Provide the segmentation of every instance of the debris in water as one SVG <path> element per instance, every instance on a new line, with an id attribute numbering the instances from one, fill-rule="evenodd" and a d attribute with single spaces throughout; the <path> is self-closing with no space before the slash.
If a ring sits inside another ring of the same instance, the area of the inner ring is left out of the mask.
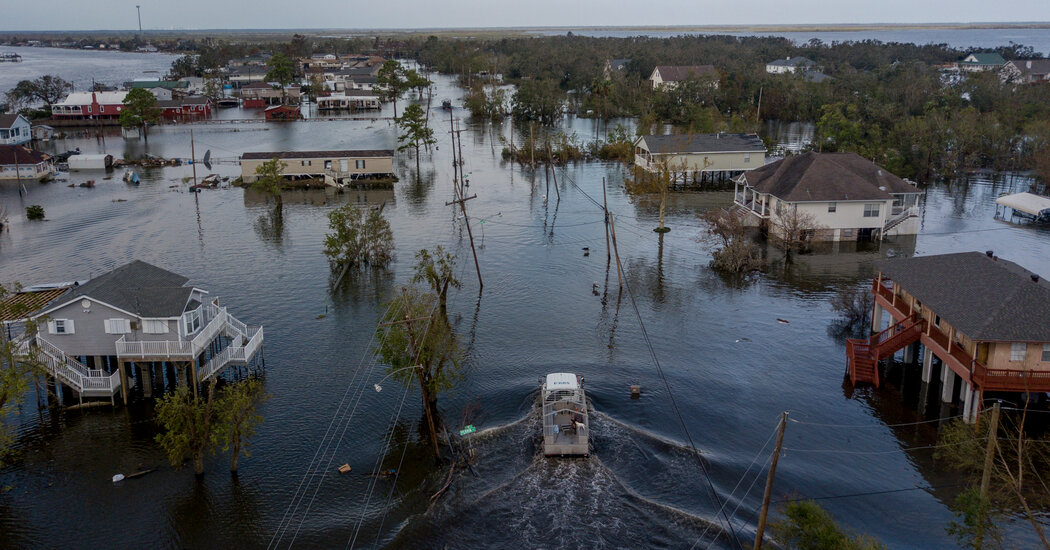
<path id="1" fill-rule="evenodd" d="M 640 398 L 641 390 L 641 389 L 640 385 L 631 385 L 630 388 L 631 393 L 631 397 L 632 399 L 636 399 Z"/>
<path id="2" fill-rule="evenodd" d="M 592 294 L 596 296 L 600 294 L 598 289 L 599 287 L 598 282 L 594 282 L 593 284 L 592 282 Z"/>
<path id="3" fill-rule="evenodd" d="M 777 322 L 784 324 L 789 324 L 789 321 L 781 318 L 776 318 Z"/>
<path id="4" fill-rule="evenodd" d="M 353 470 L 349 464 L 344 464 L 338 467 L 338 471 L 343 474 L 349 473 Z"/>
<path id="5" fill-rule="evenodd" d="M 119 474 L 114 475 L 112 479 L 113 483 L 116 483 L 124 480 L 126 477 L 122 474 L 117 473 Z"/>

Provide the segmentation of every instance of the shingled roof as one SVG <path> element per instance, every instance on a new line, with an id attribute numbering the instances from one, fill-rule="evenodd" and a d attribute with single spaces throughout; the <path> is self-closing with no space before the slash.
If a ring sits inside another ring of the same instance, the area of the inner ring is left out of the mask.
<path id="1" fill-rule="evenodd" d="M 329 158 L 369 158 L 392 157 L 394 152 L 391 150 L 330 150 L 328 151 L 295 151 L 273 152 L 246 152 L 241 155 L 241 160 L 269 160 L 274 158 L 285 159 L 306 159 Z"/>
<path id="2" fill-rule="evenodd" d="M 144 318 L 164 318 L 177 317 L 184 312 L 193 288 L 184 286 L 189 279 L 140 260 L 135 260 L 71 289 L 70 293 L 64 295 L 51 304 L 52 308 L 82 296 L 91 298 Z"/>
<path id="3" fill-rule="evenodd" d="M 654 69 L 658 71 L 663 81 L 679 81 L 686 80 L 690 78 L 698 78 L 706 76 L 718 77 L 718 73 L 714 66 L 710 65 L 697 65 L 693 66 L 658 66 Z"/>
<path id="4" fill-rule="evenodd" d="M 870 161 L 854 153 L 822 153 L 811 152 L 801 155 L 791 156 L 745 173 L 740 178 L 760 193 L 768 193 L 786 202 L 812 202 L 882 200 L 892 199 L 891 193 L 899 194 L 920 192 L 916 187 Z"/>
<path id="5" fill-rule="evenodd" d="M 718 152 L 765 152 L 767 149 L 763 141 L 756 134 L 734 133 L 719 133 L 717 134 L 690 134 L 648 135 L 640 137 L 638 142 L 644 141 L 647 148 L 653 154 L 697 153 Z"/>
<path id="6" fill-rule="evenodd" d="M 965 252 L 876 262 L 876 268 L 969 338 L 976 341 L 1031 342 L 1050 342 L 1050 283 L 1040 277 L 1033 282 L 1033 274 L 1013 262 L 993 258 L 978 252 Z"/>
<path id="7" fill-rule="evenodd" d="M 17 163 L 21 165 L 31 165 L 40 163 L 49 159 L 50 155 L 19 145 L 0 145 L 0 165 L 15 165 Z"/>

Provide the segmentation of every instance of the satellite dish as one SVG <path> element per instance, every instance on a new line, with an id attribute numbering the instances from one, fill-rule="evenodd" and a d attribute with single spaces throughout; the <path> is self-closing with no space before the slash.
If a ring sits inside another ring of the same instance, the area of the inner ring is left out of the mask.
<path id="1" fill-rule="evenodd" d="M 210 149 L 205 152 L 203 159 L 203 162 L 205 166 L 208 170 L 212 169 L 210 162 L 210 158 L 211 154 Z"/>
<path id="2" fill-rule="evenodd" d="M 91 302 L 91 301 L 87 299 L 82 299 L 81 304 L 82 308 L 86 309 L 90 308 Z"/>

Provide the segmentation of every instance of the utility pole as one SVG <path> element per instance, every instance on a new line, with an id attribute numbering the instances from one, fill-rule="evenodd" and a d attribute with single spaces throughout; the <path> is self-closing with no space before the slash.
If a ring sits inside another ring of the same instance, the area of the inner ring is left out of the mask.
<path id="1" fill-rule="evenodd" d="M 612 239 L 613 250 L 616 258 L 619 289 L 622 291 L 623 283 L 623 277 L 620 259 L 618 253 L 618 249 L 615 232 L 615 226 L 613 216 L 607 213 Z"/>
<path id="2" fill-rule="evenodd" d="M 467 200 L 471 200 L 477 197 L 476 193 L 470 197 L 464 197 L 459 193 L 457 187 L 457 194 L 458 198 L 454 201 L 446 202 L 445 205 L 448 206 L 459 203 L 464 217 L 464 219 L 467 229 L 479 283 L 479 288 L 483 288 L 483 282 L 480 270 L 479 263 L 474 242 L 470 223 L 465 204 Z"/>
<path id="3" fill-rule="evenodd" d="M 193 130 L 191 127 L 190 131 L 191 143 L 191 162 L 193 178 L 194 191 L 195 195 L 197 191 L 197 182 L 196 165 L 194 139 Z"/>
<path id="4" fill-rule="evenodd" d="M 756 123 L 760 122 L 760 116 L 762 97 L 763 89 L 761 86 L 759 95 L 756 113 Z"/>
<path id="5" fill-rule="evenodd" d="M 980 495 L 982 499 L 986 498 L 991 474 L 994 452 L 997 442 L 998 425 L 1000 414 L 1000 403 L 997 401 L 993 406 L 991 419 L 989 424 L 988 439 L 984 464 L 980 488 Z"/>
<path id="6" fill-rule="evenodd" d="M 611 259 L 611 254 L 609 230 L 609 217 L 607 203 L 606 181 L 603 176 L 603 206 L 605 230 L 607 249 L 607 261 Z"/>
<path id="7" fill-rule="evenodd" d="M 141 9 L 140 11 L 141 6 L 136 4 L 136 8 L 138 17 L 138 27 L 139 35 L 143 34 L 142 33 L 141 18 Z"/>
<path id="8" fill-rule="evenodd" d="M 769 472 L 767 478 L 753 549 L 760 550 L 762 546 L 764 533 L 774 480 L 777 466 L 782 447 L 782 444 L 788 416 L 788 412 L 784 411 L 781 416 L 776 443 Z"/>

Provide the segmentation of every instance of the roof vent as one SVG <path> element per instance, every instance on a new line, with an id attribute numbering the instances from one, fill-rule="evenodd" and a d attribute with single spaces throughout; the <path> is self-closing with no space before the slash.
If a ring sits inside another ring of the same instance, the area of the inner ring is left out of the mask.
<path id="1" fill-rule="evenodd" d="M 994 255 L 994 251 L 992 250 L 987 250 L 985 253 L 987 257 L 992 258 Z"/>
<path id="2" fill-rule="evenodd" d="M 1034 282 L 1038 282 L 1040 277 L 1039 276 L 1038 274 L 1031 274 L 1031 280 Z"/>

